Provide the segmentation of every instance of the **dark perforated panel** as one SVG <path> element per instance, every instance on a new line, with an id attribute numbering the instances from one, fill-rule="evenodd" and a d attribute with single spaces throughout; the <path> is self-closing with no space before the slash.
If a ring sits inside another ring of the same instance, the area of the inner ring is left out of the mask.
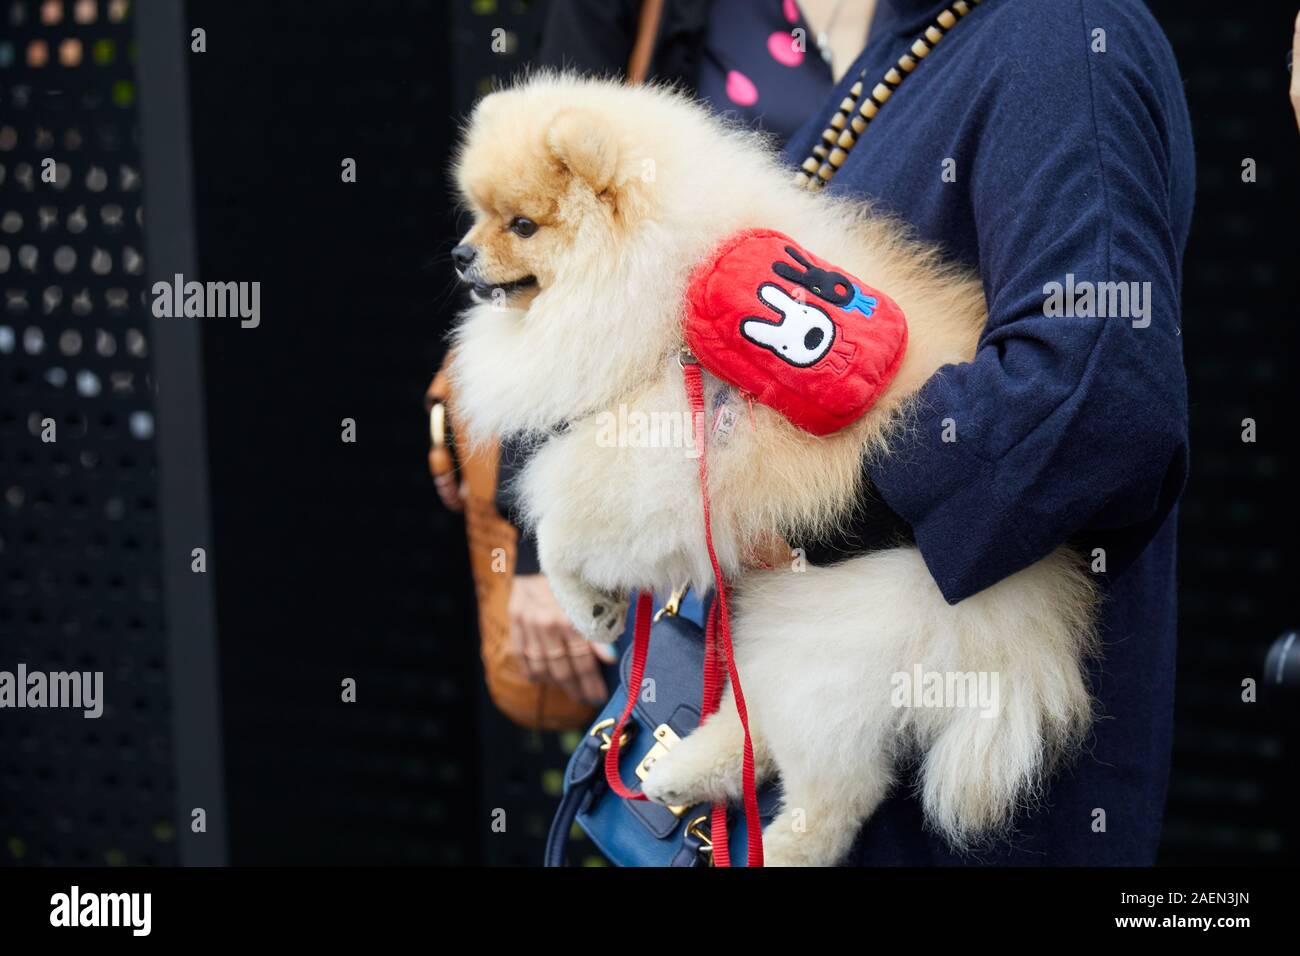
<path id="1" fill-rule="evenodd" d="M 168 698 L 160 581 L 148 309 L 144 303 L 141 181 L 130 4 L 121 0 L 5 0 L 0 12 L 0 496 L 0 670 L 103 671 L 105 707 L 99 720 L 66 710 L 0 710 L 0 862 L 23 864 L 145 864 L 175 861 Z"/>

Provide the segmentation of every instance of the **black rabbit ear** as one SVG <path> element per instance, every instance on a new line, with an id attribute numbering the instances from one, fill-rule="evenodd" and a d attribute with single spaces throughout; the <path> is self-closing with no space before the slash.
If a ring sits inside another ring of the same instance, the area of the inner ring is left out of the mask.
<path id="1" fill-rule="evenodd" d="M 806 268 L 810 266 L 809 261 L 794 247 L 787 245 L 784 250 L 797 262 Z"/>
<path id="2" fill-rule="evenodd" d="M 798 284 L 802 285 L 807 272 L 802 272 L 793 267 L 788 263 L 781 261 L 776 261 L 772 263 L 772 271 L 777 276 Z"/>

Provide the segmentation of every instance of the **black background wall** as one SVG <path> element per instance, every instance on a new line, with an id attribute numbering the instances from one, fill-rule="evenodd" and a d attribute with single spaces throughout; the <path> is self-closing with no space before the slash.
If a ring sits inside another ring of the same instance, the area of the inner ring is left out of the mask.
<path id="1" fill-rule="evenodd" d="M 1286 55 L 1297 7 L 1292 3 L 1190 5 L 1160 0 L 1149 4 L 1173 44 L 1185 81 L 1197 150 L 1198 191 L 1183 280 L 1185 359 L 1189 377 L 1192 466 L 1180 520 L 1180 639 L 1174 764 L 1161 858 L 1165 863 L 1243 862 L 1284 856 L 1294 861 L 1297 844 L 1292 773 L 1300 741 L 1294 734 L 1297 700 L 1278 700 L 1273 708 L 1242 703 L 1242 680 L 1252 678 L 1264 685 L 1263 662 L 1268 644 L 1300 619 L 1294 584 L 1300 571 L 1295 499 L 1297 430 L 1295 420 L 1298 305 L 1295 231 L 1299 206 L 1300 141 L 1286 96 Z M 1259 429 L 1257 443 L 1242 443 L 1243 419 L 1254 419 Z M 1257 182 L 1242 182 L 1243 160 L 1257 161 Z"/>
<path id="2" fill-rule="evenodd" d="M 470 586 L 459 520 L 438 509 L 425 466 L 428 436 L 421 398 L 440 357 L 449 318 L 447 196 L 443 176 L 453 130 L 449 5 L 435 2 L 340 3 L 288 2 L 260 5 L 194 2 L 189 20 L 208 31 L 209 52 L 191 59 L 200 264 L 205 277 L 262 279 L 264 320 L 256 330 L 214 322 L 204 327 L 218 595 L 232 855 L 235 863 L 464 863 L 476 860 L 478 834 L 475 639 Z M 340 702 L 344 678 L 356 679 L 357 704 Z M 340 181 L 344 157 L 357 161 L 357 183 Z M 356 422 L 356 443 L 343 443 L 343 419 Z"/>
<path id="3" fill-rule="evenodd" d="M 237 863 L 535 863 L 568 741 L 517 730 L 491 711 L 482 693 L 462 525 L 439 508 L 426 472 L 427 427 L 420 402 L 458 304 L 446 255 L 460 229 L 444 181 L 457 120 L 478 93 L 525 62 L 536 39 L 541 5 L 487 0 L 278 0 L 274 4 L 189 0 L 188 22 L 207 31 L 207 52 L 188 56 L 199 277 L 262 283 L 262 325 L 242 330 L 236 320 L 202 320 L 216 599 L 230 861 Z M 1182 614 L 1176 752 L 1162 858 L 1163 863 L 1294 861 L 1297 838 L 1287 766 L 1296 759 L 1296 700 L 1242 704 L 1241 680 L 1262 675 L 1267 644 L 1298 621 L 1295 501 L 1296 212 L 1300 143 L 1284 90 L 1293 3 L 1195 5 L 1152 0 L 1182 66 L 1197 139 L 1199 195 L 1184 277 L 1184 336 L 1192 399 L 1192 473 L 1180 524 Z M 17 654 L 105 655 L 135 690 L 140 711 L 109 738 L 79 725 L 0 723 L 0 862 L 172 862 L 170 749 L 164 622 L 157 601 L 157 522 L 149 516 L 153 484 L 150 445 L 125 441 L 121 415 L 149 408 L 151 390 L 104 411 L 42 382 L 52 355 L 26 352 L 22 335 L 33 325 L 51 342 L 80 317 L 37 310 L 45 277 L 1 270 L 0 325 L 13 331 L 15 347 L 0 350 L 0 470 L 0 666 Z M 109 478 L 33 444 L 28 418 L 46 408 L 84 423 L 86 450 L 99 453 Z M 37 201 L 14 189 L 14 157 L 0 151 L 2 206 L 34 217 Z M 17 65 L 0 68 L 0 147 L 9 118 Z M 124 338 L 142 309 L 134 303 L 106 329 Z M 148 371 L 121 351 L 99 371 Z M 509 32 L 513 52 L 492 54 L 491 29 Z M 357 183 L 340 182 L 342 159 L 357 160 Z M 17 313 L 7 293 L 28 289 L 29 312 Z M 343 679 L 356 679 L 357 704 L 340 703 Z M 1241 442 L 1242 419 L 1257 421 L 1258 442 Z M 507 833 L 490 829 L 493 809 L 507 810 Z M 1257 183 L 1241 181 L 1243 159 L 1257 161 Z M 343 418 L 356 420 L 356 443 L 341 441 Z M 132 231 L 112 238 L 115 262 Z M 134 117 L 120 113 L 129 147 Z"/>

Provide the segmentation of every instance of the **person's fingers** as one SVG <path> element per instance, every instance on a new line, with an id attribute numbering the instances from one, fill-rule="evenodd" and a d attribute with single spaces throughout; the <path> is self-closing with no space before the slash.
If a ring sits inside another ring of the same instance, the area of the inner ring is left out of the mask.
<path id="1" fill-rule="evenodd" d="M 596 661 L 594 647 L 578 636 L 541 575 L 517 575 L 513 581 L 508 607 L 510 627 L 510 650 L 520 661 L 530 680 L 554 683 L 576 700 L 603 701 L 608 694 Z"/>
<path id="2" fill-rule="evenodd" d="M 581 699 L 582 690 L 573 666 L 565 637 L 568 628 L 566 623 L 560 620 L 550 620 L 538 630 L 540 647 L 545 660 L 545 665 L 550 679 L 574 699 Z"/>
<path id="3" fill-rule="evenodd" d="M 616 662 L 618 658 L 615 644 L 609 643 L 597 643 L 591 643 L 592 651 L 597 659 L 606 664 L 612 664 Z"/>
<path id="4" fill-rule="evenodd" d="M 522 656 L 525 672 L 531 682 L 539 682 L 547 679 L 547 670 L 545 656 L 538 638 L 537 630 L 524 618 L 521 622 Z"/>
<path id="5" fill-rule="evenodd" d="M 1293 31 L 1293 44 L 1290 95 L 1291 100 L 1296 117 L 1298 127 L 1300 127 L 1300 14 L 1298 14 Z"/>
<path id="6" fill-rule="evenodd" d="M 596 656 L 596 645 L 586 641 L 572 631 L 569 638 L 569 653 L 582 698 L 593 704 L 603 704 L 609 695 Z"/>
<path id="7" fill-rule="evenodd" d="M 458 483 L 454 475 L 449 474 L 435 477 L 434 482 L 440 500 L 444 507 L 453 512 L 459 512 L 463 510 L 463 502 Z"/>
<path id="8" fill-rule="evenodd" d="M 519 670 L 531 680 L 532 676 L 530 668 L 525 652 L 525 630 L 523 622 L 512 607 L 508 614 L 508 642 L 507 647 Z"/>

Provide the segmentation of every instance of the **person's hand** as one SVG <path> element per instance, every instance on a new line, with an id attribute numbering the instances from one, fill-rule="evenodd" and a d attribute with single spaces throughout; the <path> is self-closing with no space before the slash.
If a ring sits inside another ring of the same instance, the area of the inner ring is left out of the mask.
<path id="1" fill-rule="evenodd" d="M 608 647 L 587 641 L 574 629 L 551 592 L 545 575 L 517 575 L 513 580 L 508 604 L 509 648 L 531 681 L 554 683 L 575 699 L 598 705 L 605 703 L 608 693 L 600 668 L 600 662 L 611 663 L 615 657 Z"/>
<path id="2" fill-rule="evenodd" d="M 1296 117 L 1298 127 L 1300 127 L 1300 63 L 1296 63 L 1300 60 L 1300 14 L 1298 14 L 1293 31 L 1293 46 L 1291 72 L 1290 97 Z"/>
<path id="3" fill-rule="evenodd" d="M 453 512 L 459 512 L 463 510 L 466 493 L 465 486 L 460 483 L 455 473 L 453 472 L 448 474 L 436 476 L 434 480 L 436 491 L 444 507 Z"/>

